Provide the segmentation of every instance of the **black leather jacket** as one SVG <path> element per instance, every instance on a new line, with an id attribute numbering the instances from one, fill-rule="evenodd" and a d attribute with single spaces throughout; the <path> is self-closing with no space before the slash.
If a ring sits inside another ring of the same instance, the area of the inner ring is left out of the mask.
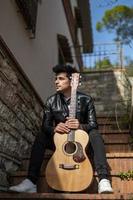
<path id="1" fill-rule="evenodd" d="M 44 110 L 44 114 L 42 126 L 42 130 L 47 132 L 49 134 L 53 134 L 53 131 L 56 125 L 60 122 L 64 122 L 66 121 L 66 117 L 68 117 L 69 113 L 68 104 L 66 100 L 63 95 L 64 94 L 58 93 L 56 93 L 48 98 L 46 102 Z M 80 129 L 82 129 L 89 133 L 90 130 L 98 128 L 95 109 L 91 96 L 84 94 L 80 92 L 77 92 L 77 99 L 76 118 L 79 120 L 80 124 Z"/>

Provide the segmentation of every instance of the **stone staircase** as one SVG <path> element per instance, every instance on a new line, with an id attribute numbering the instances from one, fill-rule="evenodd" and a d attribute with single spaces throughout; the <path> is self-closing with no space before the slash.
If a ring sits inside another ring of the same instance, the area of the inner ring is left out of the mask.
<path id="1" fill-rule="evenodd" d="M 106 152 L 108 164 L 110 172 L 110 177 L 114 191 L 114 194 L 97 194 L 97 187 L 98 181 L 97 174 L 98 173 L 94 172 L 94 179 L 92 185 L 84 191 L 77 193 L 69 193 L 65 192 L 65 193 L 53 191 L 51 188 L 49 188 L 45 180 L 45 167 L 48 160 L 52 152 L 48 151 L 46 152 L 42 169 L 40 177 L 38 184 L 38 193 L 34 194 L 27 194 L 5 193 L 0 193 L 0 199 L 4 200 L 7 199 L 16 199 L 14 200 L 20 199 L 24 200 L 29 199 L 66 199 L 87 199 L 91 200 L 98 199 L 116 199 L 114 200 L 121 199 L 133 199 L 133 180 L 121 180 L 118 174 L 121 172 L 128 172 L 129 170 L 133 170 L 133 145 L 132 147 L 129 131 L 128 129 L 118 130 L 114 117 L 106 118 L 106 116 L 98 116 L 99 129 L 103 136 L 105 143 Z M 19 171 L 15 172 L 10 178 L 11 184 L 17 184 L 26 177 L 28 164 L 29 162 L 29 158 L 24 158 L 23 163 Z"/>
<path id="2" fill-rule="evenodd" d="M 81 199 L 96 200 L 94 199 L 118 200 L 123 199 L 128 200 L 133 200 L 133 179 L 127 179 L 121 180 L 119 173 L 123 172 L 127 173 L 129 170 L 133 171 L 133 140 L 130 135 L 129 130 L 125 116 L 125 110 L 128 111 L 126 106 L 123 107 L 123 101 L 125 106 L 128 99 L 126 98 L 130 96 L 130 90 L 127 94 L 127 87 L 124 87 L 125 83 L 121 70 L 115 70 L 114 72 L 110 71 L 98 72 L 93 72 L 93 74 L 84 74 L 84 84 L 82 84 L 81 90 L 87 93 L 87 92 L 91 94 L 95 101 L 95 107 L 96 107 L 99 129 L 102 134 L 105 144 L 107 158 L 110 175 L 110 180 L 111 180 L 114 192 L 113 194 L 98 194 L 97 191 L 98 179 L 97 174 L 98 173 L 94 172 L 94 178 L 92 183 L 89 188 L 84 191 L 77 193 L 58 192 L 51 189 L 47 184 L 45 178 L 45 168 L 48 161 L 52 153 L 51 151 L 47 151 L 44 157 L 44 161 L 42 169 L 38 183 L 38 193 L 34 194 L 30 194 L 22 193 L 24 194 L 8 193 L 0 193 L 0 199 L 4 200 L 9 199 L 20 200 L 37 199 L 35 200 L 44 199 Z M 23 158 L 22 164 L 18 171 L 10 176 L 10 184 L 13 185 L 18 183 L 25 178 L 27 174 L 27 170 L 29 162 L 29 156 Z"/>

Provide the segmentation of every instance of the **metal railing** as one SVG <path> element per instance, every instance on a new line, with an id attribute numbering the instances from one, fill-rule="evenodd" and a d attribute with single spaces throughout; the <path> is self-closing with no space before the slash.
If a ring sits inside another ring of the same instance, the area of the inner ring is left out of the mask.
<path id="1" fill-rule="evenodd" d="M 132 138 L 133 136 L 133 78 L 130 78 L 130 84 L 131 96 L 130 109 L 129 117 L 130 121 L 130 125 L 129 123 L 130 126 L 129 129 L 130 127 L 130 131 Z"/>
<path id="2" fill-rule="evenodd" d="M 84 71 L 88 70 L 99 69 L 99 70 L 101 69 L 118 68 L 123 68 L 123 54 L 122 43 L 120 42 L 115 42 L 111 43 L 100 43 L 94 44 L 93 48 L 93 52 L 91 53 L 84 53 L 83 48 L 84 50 L 83 46 L 78 46 L 75 48 L 80 49 L 80 57 L 82 54 L 83 65 L 83 69 Z M 77 58 L 77 55 L 74 55 L 72 56 Z M 71 48 L 73 48 L 72 46 Z"/>

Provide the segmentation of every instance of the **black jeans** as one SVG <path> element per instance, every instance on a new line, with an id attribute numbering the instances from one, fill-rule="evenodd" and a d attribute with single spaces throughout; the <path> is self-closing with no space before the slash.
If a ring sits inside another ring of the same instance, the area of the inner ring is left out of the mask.
<path id="1" fill-rule="evenodd" d="M 53 149 L 54 150 L 55 148 L 52 135 L 47 135 L 46 133 L 40 132 L 37 136 L 35 140 L 32 148 L 30 161 L 28 173 L 28 177 L 35 185 L 37 181 L 39 176 L 41 167 L 44 157 L 44 153 L 47 148 L 49 149 Z M 91 130 L 89 133 L 89 137 L 90 141 L 89 150 L 91 154 L 93 157 L 95 168 L 98 174 L 99 178 L 100 179 L 109 177 L 108 176 L 108 169 L 107 164 L 105 151 L 104 144 L 101 134 L 97 131 L 99 130 Z"/>

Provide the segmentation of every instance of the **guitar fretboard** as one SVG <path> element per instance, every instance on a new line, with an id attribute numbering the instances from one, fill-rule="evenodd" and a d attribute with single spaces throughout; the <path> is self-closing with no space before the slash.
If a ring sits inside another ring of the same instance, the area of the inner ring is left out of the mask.
<path id="1" fill-rule="evenodd" d="M 74 89 L 72 89 L 71 94 L 71 99 L 69 113 L 69 117 L 75 118 L 76 116 L 76 90 Z"/>
<path id="2" fill-rule="evenodd" d="M 74 118 L 76 117 L 76 98 L 77 94 L 76 96 L 77 92 L 77 87 L 72 87 L 71 90 L 71 100 L 69 110 L 69 117 Z M 69 134 L 68 135 L 67 139 L 68 141 L 73 142 L 75 139 L 75 130 L 71 130 Z"/>

